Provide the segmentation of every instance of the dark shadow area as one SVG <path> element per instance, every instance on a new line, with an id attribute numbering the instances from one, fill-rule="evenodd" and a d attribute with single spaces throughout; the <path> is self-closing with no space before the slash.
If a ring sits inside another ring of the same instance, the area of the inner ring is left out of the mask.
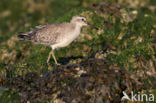
<path id="1" fill-rule="evenodd" d="M 82 59 L 84 57 L 82 56 L 72 56 L 70 57 L 62 57 L 58 59 L 58 62 L 63 65 L 64 65 L 68 64 L 70 60 Z"/>

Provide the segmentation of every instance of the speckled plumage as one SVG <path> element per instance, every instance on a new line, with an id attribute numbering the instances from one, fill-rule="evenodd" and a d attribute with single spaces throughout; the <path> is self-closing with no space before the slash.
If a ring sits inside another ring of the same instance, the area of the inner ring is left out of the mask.
<path id="1" fill-rule="evenodd" d="M 34 42 L 46 45 L 53 45 L 58 43 L 62 41 L 65 36 L 67 37 L 69 33 L 69 32 L 73 32 L 75 29 L 75 25 L 71 25 L 70 23 L 62 23 L 60 24 L 48 24 L 38 29 L 32 30 L 32 33 L 28 34 L 29 36 L 30 34 L 30 40 Z"/>

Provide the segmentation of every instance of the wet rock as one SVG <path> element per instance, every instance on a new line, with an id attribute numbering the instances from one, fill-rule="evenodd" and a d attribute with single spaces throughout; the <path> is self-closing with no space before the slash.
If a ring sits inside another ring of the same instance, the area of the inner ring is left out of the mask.
<path id="1" fill-rule="evenodd" d="M 103 59 L 99 59 L 91 58 L 76 64 L 70 64 L 57 66 L 55 69 L 51 71 L 46 73 L 41 77 L 35 73 L 29 73 L 25 76 L 20 76 L 13 78 L 9 81 L 10 83 L 10 89 L 14 89 L 18 90 L 20 97 L 21 101 L 25 103 L 28 101 L 31 103 L 35 103 L 39 101 L 50 99 L 53 99 L 55 103 L 79 103 L 83 101 L 83 102 L 90 103 L 117 102 L 115 103 L 120 102 L 122 91 L 136 90 L 140 89 L 142 84 L 140 82 L 137 76 L 126 71 L 125 69 L 113 66 L 107 63 L 108 62 Z"/>

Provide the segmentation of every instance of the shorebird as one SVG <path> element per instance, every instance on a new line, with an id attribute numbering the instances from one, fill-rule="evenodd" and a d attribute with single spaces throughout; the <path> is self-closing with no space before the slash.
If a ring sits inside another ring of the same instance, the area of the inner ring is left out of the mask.
<path id="1" fill-rule="evenodd" d="M 93 28 L 98 29 L 92 25 L 91 25 L 87 22 L 85 17 L 81 16 L 73 16 L 70 22 L 66 22 L 57 24 L 49 24 L 36 26 L 36 28 L 31 30 L 32 31 L 24 33 L 20 35 L 18 35 L 18 36 L 20 40 L 28 40 L 38 44 L 46 45 L 51 47 L 52 49 L 48 57 L 47 62 L 48 64 L 52 54 L 53 60 L 54 58 L 55 64 L 59 65 L 56 59 L 54 54 L 54 50 L 60 48 L 68 46 L 72 41 L 73 41 L 80 35 L 81 29 L 83 26 L 87 26 L 88 25 L 92 27 Z"/>

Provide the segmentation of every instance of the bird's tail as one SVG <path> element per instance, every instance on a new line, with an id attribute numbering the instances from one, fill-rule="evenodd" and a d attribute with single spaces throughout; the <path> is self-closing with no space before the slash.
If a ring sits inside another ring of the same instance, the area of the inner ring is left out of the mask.
<path id="1" fill-rule="evenodd" d="M 35 30 L 32 30 L 29 32 L 22 33 L 21 31 L 20 35 L 18 35 L 19 40 L 30 40 L 35 36 L 36 32 Z"/>
<path id="2" fill-rule="evenodd" d="M 31 28 L 31 31 L 23 33 L 24 32 L 20 32 L 19 31 L 20 35 L 18 35 L 19 40 L 33 40 L 35 38 L 37 31 L 42 29 L 46 27 L 46 26 L 50 24 L 45 24 L 47 25 L 41 25 L 34 27 L 36 28 Z"/>
<path id="3" fill-rule="evenodd" d="M 21 34 L 22 35 L 18 35 L 19 40 L 30 40 L 30 36 L 29 35 L 25 35 Z"/>

